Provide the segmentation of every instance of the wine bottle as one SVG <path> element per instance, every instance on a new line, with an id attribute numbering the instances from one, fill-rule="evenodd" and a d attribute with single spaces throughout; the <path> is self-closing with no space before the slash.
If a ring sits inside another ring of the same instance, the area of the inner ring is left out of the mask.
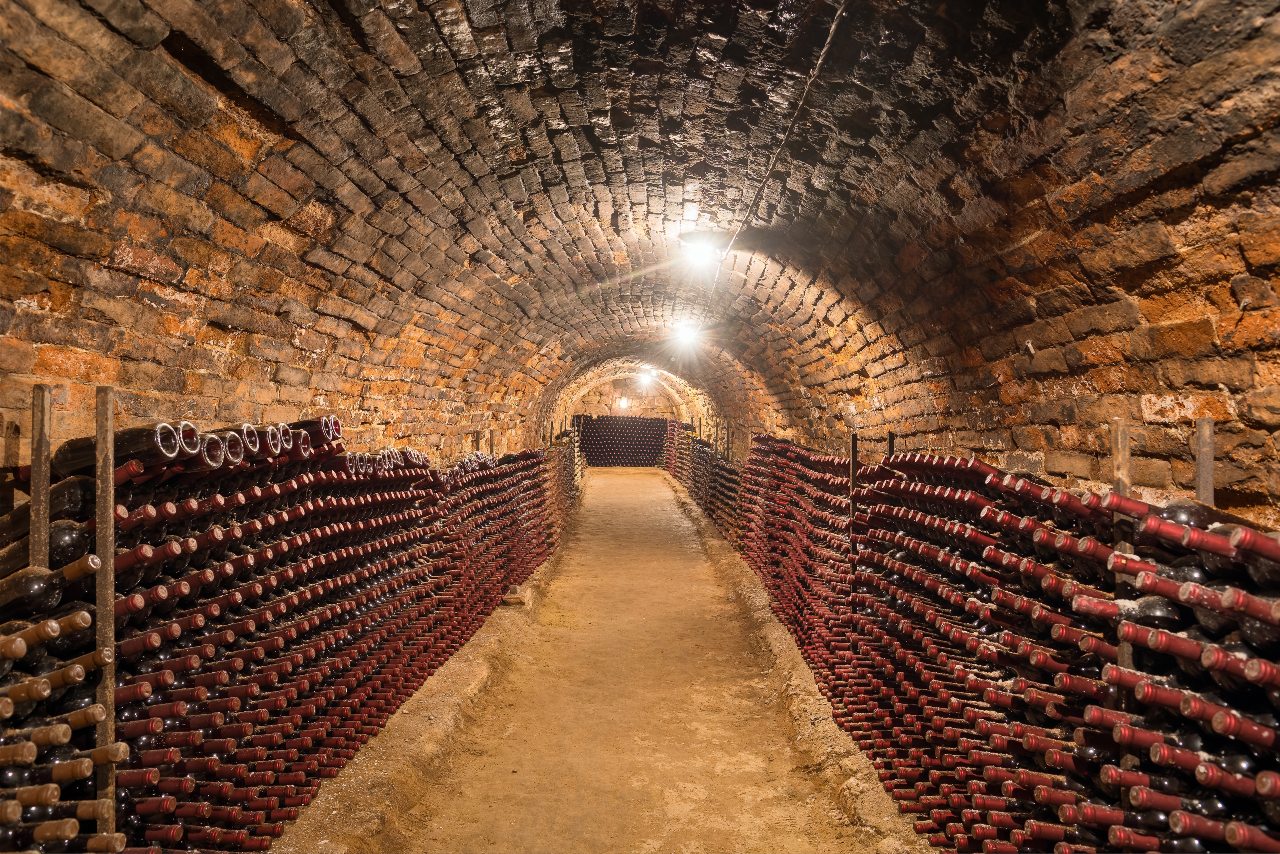
<path id="1" fill-rule="evenodd" d="M 151 425 L 118 431 L 114 437 L 114 449 L 117 465 L 125 461 L 135 460 L 148 467 L 176 459 L 183 445 L 182 438 L 176 429 L 168 423 L 161 422 Z M 96 464 L 96 440 L 92 437 L 69 440 L 60 445 L 51 458 L 51 469 L 60 479 L 85 472 L 91 473 Z"/>
<path id="2" fill-rule="evenodd" d="M 0 579 L 0 619 L 9 619 L 26 614 L 48 612 L 57 606 L 69 585 L 96 572 L 101 566 L 101 562 L 96 555 L 88 554 L 56 570 L 30 567 Z"/>
<path id="3" fill-rule="evenodd" d="M 87 554 L 92 550 L 94 540 L 92 530 L 87 524 L 66 519 L 51 522 L 49 537 L 49 562 L 52 567 L 60 567 L 73 562 Z M 0 550 L 0 577 L 7 576 L 27 566 L 29 562 L 29 536 L 23 538 Z"/>
<path id="4" fill-rule="evenodd" d="M 48 499 L 49 507 L 49 517 L 51 521 L 67 520 L 83 522 L 91 518 L 95 504 L 96 485 L 92 477 L 74 476 L 58 481 L 51 486 Z M 22 503 L 0 518 L 0 548 L 4 548 L 28 535 L 30 522 L 30 503 Z"/>

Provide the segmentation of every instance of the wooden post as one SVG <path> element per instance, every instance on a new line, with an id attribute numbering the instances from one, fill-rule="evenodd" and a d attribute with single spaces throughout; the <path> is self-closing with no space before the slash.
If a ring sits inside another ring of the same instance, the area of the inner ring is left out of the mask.
<path id="1" fill-rule="evenodd" d="M 45 384 L 36 384 L 32 390 L 31 459 L 29 541 L 28 565 L 35 567 L 49 568 L 50 496 L 51 410 L 52 402 L 51 387 Z"/>
<path id="2" fill-rule="evenodd" d="M 1122 496 L 1127 496 L 1131 489 L 1130 466 L 1130 437 L 1129 426 L 1127 418 L 1122 416 L 1111 419 L 1112 486 L 1113 491 Z"/>
<path id="3" fill-rule="evenodd" d="M 0 438 L 0 467 L 16 470 L 19 464 L 20 450 L 22 441 L 21 430 L 18 422 L 0 418 L 0 424 L 3 428 L 3 434 Z M 8 514 L 16 505 L 19 490 L 16 477 L 0 478 L 0 514 Z"/>
<path id="4" fill-rule="evenodd" d="M 112 388 L 100 385 L 96 390 L 96 487 L 95 524 L 96 552 L 102 564 L 95 576 L 96 607 L 95 636 L 98 649 L 115 653 L 115 623 L 110 616 L 113 612 L 116 592 L 114 575 L 115 531 L 114 509 L 115 505 L 114 396 Z M 106 717 L 96 727 L 96 744 L 103 746 L 115 743 L 114 687 L 116 679 L 116 664 L 112 657 L 102 666 L 96 701 L 106 709 Z M 97 767 L 97 799 L 115 801 L 115 765 L 107 764 Z M 114 833 L 116 829 L 116 811 L 110 810 L 107 818 L 98 823 L 98 833 Z"/>
<path id="5" fill-rule="evenodd" d="M 495 428 L 488 428 L 488 452 L 490 456 L 495 456 Z"/>
<path id="6" fill-rule="evenodd" d="M 1113 491 L 1122 496 L 1128 495 L 1131 488 L 1130 459 L 1131 446 L 1129 424 L 1126 416 L 1111 418 L 1111 429 L 1112 481 Z M 1133 645 L 1127 642 L 1120 642 L 1117 647 L 1117 662 L 1119 666 L 1131 669 L 1134 665 Z M 1117 541 L 1114 545 L 1117 550 L 1129 549 L 1129 544 Z M 1122 581 L 1121 574 L 1116 574 L 1117 584 Z M 1135 758 L 1125 757 L 1126 761 L 1136 762 Z"/>
<path id="7" fill-rule="evenodd" d="M 855 492 L 857 488 L 857 475 L 859 466 L 858 459 L 858 441 L 856 432 L 851 432 L 849 450 L 849 489 L 848 493 L 849 505 L 849 529 L 848 534 L 850 538 L 850 558 L 853 554 L 853 545 L 852 540 L 855 508 Z"/>
<path id="8" fill-rule="evenodd" d="M 895 453 L 896 439 L 896 435 L 893 431 L 889 431 L 888 435 L 886 456 L 891 456 Z"/>
<path id="9" fill-rule="evenodd" d="M 1196 418 L 1195 427 L 1194 447 L 1196 467 L 1196 499 L 1201 503 L 1212 506 L 1215 502 L 1214 485 L 1215 441 L 1213 418 Z"/>

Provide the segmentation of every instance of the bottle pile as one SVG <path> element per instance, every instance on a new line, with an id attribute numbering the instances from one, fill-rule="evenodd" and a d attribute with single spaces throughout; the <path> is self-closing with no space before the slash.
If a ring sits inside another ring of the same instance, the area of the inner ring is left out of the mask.
<path id="1" fill-rule="evenodd" d="M 692 427 L 688 424 L 669 419 L 667 423 L 667 432 L 664 440 L 663 459 L 663 466 L 673 478 L 687 486 L 690 481 L 690 473 L 692 446 L 694 435 Z"/>
<path id="2" fill-rule="evenodd" d="M 667 431 L 667 419 L 632 416 L 574 416 L 574 424 L 579 433 L 581 450 L 589 466 L 612 466 L 655 467 L 660 465 Z"/>
<path id="3" fill-rule="evenodd" d="M 96 728 L 107 717 L 107 709 L 96 702 L 95 691 L 100 669 L 111 663 L 116 651 L 109 646 L 98 649 L 96 641 L 96 575 L 103 563 L 92 553 L 96 486 L 94 479 L 79 472 L 54 484 L 49 496 L 49 567 L 30 565 L 32 505 L 22 502 L 0 518 L 0 722 L 0 850 L 119 851 L 126 844 L 123 835 L 106 832 L 106 824 L 116 810 L 112 801 L 99 797 L 98 776 L 128 757 L 126 743 L 99 743 Z M 30 467 L 4 470 L 6 488 L 19 484 L 17 491 L 26 493 Z"/>
<path id="4" fill-rule="evenodd" d="M 578 435 L 576 429 L 563 432 L 553 443 L 548 453 L 547 467 L 553 474 L 551 479 L 552 493 L 549 499 L 552 509 L 551 518 L 557 523 L 566 518 L 571 510 L 576 507 L 580 499 L 584 463 L 578 444 Z"/>
<path id="5" fill-rule="evenodd" d="M 409 448 L 373 454 L 345 452 L 337 419 L 326 417 L 289 424 L 239 426 L 204 432 L 184 421 L 117 433 L 115 650 L 95 652 L 83 582 L 71 571 L 93 548 L 93 523 L 66 517 L 54 525 L 50 564 L 65 567 L 40 585 L 26 583 L 24 542 L 10 543 L 0 560 L 0 607 L 14 634 L 49 635 L 29 666 L 10 637 L 0 642 L 0 667 L 10 671 L 8 695 L 23 718 L 0 745 L 7 782 L 0 800 L 23 807 L 17 823 L 0 824 L 0 850 L 99 851 L 138 850 L 265 850 L 314 795 L 322 780 L 335 776 L 425 679 L 468 640 L 513 584 L 520 584 L 554 550 L 559 526 L 544 452 L 531 450 L 497 460 L 477 454 L 444 471 L 429 468 L 423 455 Z M 96 682 L 91 663 L 114 653 L 117 745 L 84 755 L 81 732 L 91 739 Z M 54 455 L 55 495 L 66 493 L 95 466 L 92 439 L 64 443 Z M 92 801 L 92 764 L 119 758 L 116 804 Z M 120 834 L 110 839 L 77 837 L 73 819 L 92 820 L 93 810 L 115 809 Z M 33 705 L 20 672 L 60 674 L 54 696 Z M 36 738 L 49 743 L 34 763 L 25 759 Z"/>
<path id="6" fill-rule="evenodd" d="M 1155 507 L 1117 495 L 1081 496 L 970 459 L 901 453 L 859 470 L 851 518 L 847 461 L 758 436 L 742 477 L 742 549 L 771 592 L 775 611 L 794 634 L 840 724 L 871 757 L 887 791 L 935 848 L 960 852 L 1280 851 L 1280 773 L 1276 713 L 1280 703 L 1280 542 L 1219 511 L 1191 503 Z"/>
<path id="7" fill-rule="evenodd" d="M 731 542 L 737 542 L 737 508 L 739 488 L 739 473 L 730 463 L 718 454 L 713 446 L 705 440 L 696 438 L 686 443 L 689 447 L 688 463 L 682 482 L 693 499 L 725 538 Z"/>
<path id="8" fill-rule="evenodd" d="M 128 758 L 128 746 L 122 743 L 98 744 L 95 728 L 107 715 L 106 709 L 94 701 L 95 672 L 112 659 L 112 648 L 94 648 L 94 607 L 84 600 L 93 598 L 93 574 L 101 565 L 94 555 L 83 555 L 53 571 L 25 565 L 25 518 L 16 524 L 29 508 L 24 504 L 0 520 L 0 532 L 10 555 L 14 549 L 24 553 L 23 565 L 0 580 L 0 721 L 0 844 L 0 850 L 119 851 L 126 845 L 123 835 L 105 832 L 101 824 L 115 812 L 113 801 L 100 799 L 96 779 L 101 766 L 114 765 Z M 89 522 L 77 504 L 55 501 L 50 512 L 60 530 Z M 90 479 L 89 517 L 92 513 L 92 483 Z M 38 613 L 31 605 L 46 605 Z"/>

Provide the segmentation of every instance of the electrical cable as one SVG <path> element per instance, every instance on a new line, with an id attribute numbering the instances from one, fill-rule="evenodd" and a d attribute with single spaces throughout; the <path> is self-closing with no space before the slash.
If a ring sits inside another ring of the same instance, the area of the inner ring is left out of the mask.
<path id="1" fill-rule="evenodd" d="M 752 198 L 741 220 L 724 249 L 709 290 L 714 291 L 719 282 L 721 269 L 731 250 L 753 215 L 773 172 L 781 153 L 794 131 L 813 84 L 818 77 L 834 41 L 839 25 L 845 14 L 849 0 L 843 0 L 834 17 L 824 45 L 806 79 L 804 87 L 780 143 L 772 155 L 765 173 Z"/>

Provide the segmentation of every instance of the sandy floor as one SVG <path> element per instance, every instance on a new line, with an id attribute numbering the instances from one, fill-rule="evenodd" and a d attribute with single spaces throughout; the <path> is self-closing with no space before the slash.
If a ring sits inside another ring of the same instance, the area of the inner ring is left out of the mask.
<path id="1" fill-rule="evenodd" d="M 753 637 L 745 611 L 706 557 L 697 531 L 658 470 L 593 470 L 574 531 L 545 585 L 542 599 L 524 630 L 515 630 L 509 610 L 490 621 L 507 638 L 489 672 L 440 672 L 322 796 L 280 842 L 278 852 L 554 852 L 558 854 L 609 852 L 846 852 L 867 850 L 868 835 L 847 823 L 830 790 L 793 746 L 785 699 L 769 672 L 774 663 Z M 447 727 L 454 712 L 420 696 L 452 690 L 448 680 L 484 684 L 455 729 Z M 452 733 L 433 757 L 415 755 L 416 728 Z"/>

